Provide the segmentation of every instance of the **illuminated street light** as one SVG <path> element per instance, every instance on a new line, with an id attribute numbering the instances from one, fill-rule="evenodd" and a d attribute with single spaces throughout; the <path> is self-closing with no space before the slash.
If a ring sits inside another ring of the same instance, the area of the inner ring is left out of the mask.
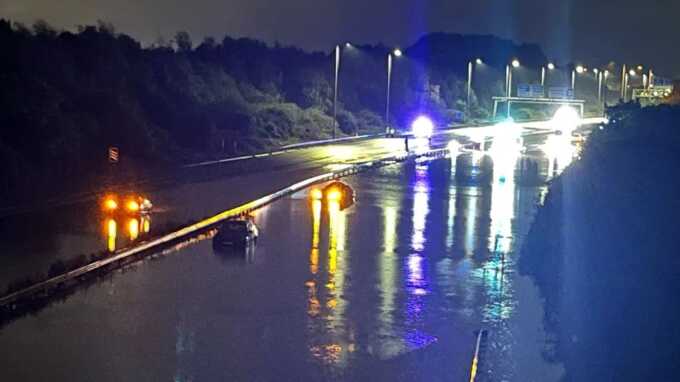
<path id="1" fill-rule="evenodd" d="M 621 99 L 625 101 L 625 83 L 627 75 L 626 74 L 626 64 L 623 64 L 622 66 L 621 83 L 620 90 L 621 88 L 620 97 Z"/>
<path id="2" fill-rule="evenodd" d="M 510 98 L 512 93 L 511 88 L 512 90 L 512 68 L 519 68 L 520 64 L 519 59 L 513 59 L 510 65 L 506 65 L 506 98 Z M 507 117 L 510 117 L 510 103 L 508 99 L 507 106 Z"/>
<path id="3" fill-rule="evenodd" d="M 599 72 L 600 71 L 596 68 L 593 69 L 594 74 L 596 74 L 596 76 Z"/>
<path id="4" fill-rule="evenodd" d="M 402 56 L 403 54 L 401 50 L 397 48 L 393 50 L 391 54 L 388 53 L 387 61 L 387 86 L 386 107 L 386 111 L 385 118 L 387 134 L 391 133 L 389 124 L 390 104 L 391 79 L 392 74 L 393 56 L 398 58 Z"/>
<path id="5" fill-rule="evenodd" d="M 546 66 L 543 66 L 541 69 L 541 86 L 545 86 L 546 79 L 547 75 L 546 70 Z M 547 65 L 547 69 L 550 71 L 556 70 L 555 69 L 556 67 L 554 63 L 553 62 L 549 62 Z"/>
<path id="6" fill-rule="evenodd" d="M 350 42 L 346 42 L 345 45 L 345 47 L 350 48 L 352 47 L 352 44 Z"/>
<path id="7" fill-rule="evenodd" d="M 642 65 L 638 65 L 637 68 L 638 71 L 642 71 L 643 70 L 643 66 Z"/>
<path id="8" fill-rule="evenodd" d="M 517 68 L 520 66 L 520 62 L 516 59 L 513 59 L 512 63 L 511 61 L 511 66 L 507 64 L 506 69 L 506 96 L 509 97 L 511 96 L 512 74 L 511 67 L 512 65 L 512 68 Z"/>
<path id="9" fill-rule="evenodd" d="M 575 87 L 576 79 L 576 74 L 582 74 L 586 72 L 587 72 L 587 68 L 586 68 L 582 65 L 577 65 L 572 71 L 572 77 L 571 86 L 574 91 Z"/>
<path id="10" fill-rule="evenodd" d="M 628 97 L 628 89 L 630 86 L 629 81 L 630 83 L 630 77 L 636 77 L 637 73 L 634 69 L 630 69 L 626 74 L 625 69 L 625 65 L 624 67 L 624 71 L 622 91 L 622 98 L 625 102 Z"/>
<path id="11" fill-rule="evenodd" d="M 333 114 L 333 125 L 332 138 L 335 139 L 336 137 L 337 113 L 338 84 L 339 74 L 340 57 L 340 53 L 341 49 L 339 45 L 336 45 L 335 52 L 335 64 L 334 91 Z"/>
<path id="12" fill-rule="evenodd" d="M 603 72 L 601 72 L 596 69 L 594 70 L 597 75 L 598 85 L 598 102 L 602 103 L 602 94 L 603 76 Z"/>
<path id="13" fill-rule="evenodd" d="M 466 105 L 467 111 L 467 117 L 469 117 L 471 113 L 471 106 L 470 108 L 471 100 L 472 83 L 473 69 L 473 63 L 471 60 L 468 64 L 468 69 L 467 92 L 467 101 Z M 483 62 L 481 58 L 476 58 L 474 62 L 478 65 L 481 65 Z"/>

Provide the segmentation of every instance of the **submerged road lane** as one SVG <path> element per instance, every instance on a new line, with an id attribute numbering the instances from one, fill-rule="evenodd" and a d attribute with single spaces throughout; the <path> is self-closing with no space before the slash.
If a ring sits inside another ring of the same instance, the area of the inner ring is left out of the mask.
<path id="1" fill-rule="evenodd" d="M 101 213 L 99 202 L 87 200 L 80 203 L 37 213 L 0 218 L 0 290 L 4 290 L 9 282 L 36 274 L 47 273 L 51 264 L 58 260 L 65 261 L 111 248 L 119 249 L 130 244 L 132 237 L 142 241 L 145 236 L 152 236 L 159 228 L 174 227 L 192 220 L 198 220 L 268 194 L 298 181 L 324 173 L 340 165 L 376 160 L 403 152 L 405 142 L 399 138 L 390 139 L 378 138 L 295 150 L 287 153 L 218 165 L 180 170 L 178 177 L 181 181 L 157 187 L 137 190 L 151 199 L 154 204 L 154 212 L 150 219 L 116 218 L 114 227 L 110 226 L 109 219 Z M 431 145 L 435 147 L 445 146 L 451 138 L 447 133 L 433 138 Z M 410 149 L 417 149 L 419 145 L 411 141 Z"/>
<path id="2" fill-rule="evenodd" d="M 528 166 L 512 153 L 496 149 L 493 163 L 478 155 L 464 154 L 453 163 L 448 159 L 425 163 L 396 165 L 347 178 L 357 192 L 357 204 L 341 212 L 336 206 L 310 202 L 304 197 L 283 199 L 258 212 L 255 218 L 263 234 L 254 252 L 215 252 L 209 239 L 181 244 L 171 253 L 116 273 L 31 316 L 21 318 L 0 329 L 0 379 L 13 380 L 303 380 L 467 380 L 476 330 L 483 326 L 490 331 L 488 351 L 480 371 L 494 380 L 555 380 L 560 370 L 542 361 L 541 312 L 534 290 L 514 274 L 515 254 L 545 188 L 535 180 L 546 180 L 553 167 L 553 154 Z M 518 301 L 532 293 L 535 304 L 528 306 Z"/>
<path id="3" fill-rule="evenodd" d="M 115 219 L 115 226 L 100 213 L 98 202 L 89 201 L 44 212 L 0 219 L 0 290 L 4 289 L 9 282 L 35 274 L 46 273 L 56 259 L 66 260 L 104 250 L 108 247 L 118 249 L 129 244 L 131 239 L 141 240 L 163 228 L 181 224 L 206 217 L 285 187 L 297 181 L 326 172 L 335 166 L 378 159 L 404 151 L 404 139 L 391 139 L 374 139 L 302 149 L 273 156 L 268 156 L 216 166 L 210 166 L 182 170 L 182 182 L 168 184 L 162 187 L 139 190 L 154 202 L 155 208 L 150 220 L 123 218 Z M 431 147 L 444 147 L 452 138 L 467 142 L 466 129 L 435 136 L 431 143 Z M 418 150 L 419 143 L 410 140 L 410 150 Z M 486 129 L 475 129 L 477 135 Z"/>
<path id="4" fill-rule="evenodd" d="M 200 219 L 257 198 L 287 186 L 294 182 L 327 172 L 331 166 L 383 157 L 403 150 L 403 141 L 396 139 L 375 139 L 349 144 L 333 145 L 297 150 L 289 153 L 204 168 L 183 171 L 183 182 L 169 184 L 161 187 L 139 190 L 154 202 L 154 211 L 149 223 L 149 234 L 153 235 L 155 229 L 182 224 L 191 220 Z M 101 213 L 98 202 L 88 201 L 48 211 L 0 219 L 0 289 L 4 289 L 7 283 L 18 278 L 46 271 L 56 259 L 68 260 L 82 254 L 89 254 L 107 249 L 110 233 L 107 220 Z M 116 219 L 117 224 L 113 233 L 115 247 L 120 248 L 128 244 L 131 236 L 130 223 L 135 219 Z M 144 222 L 138 222 L 135 226 L 135 236 L 144 236 Z"/>

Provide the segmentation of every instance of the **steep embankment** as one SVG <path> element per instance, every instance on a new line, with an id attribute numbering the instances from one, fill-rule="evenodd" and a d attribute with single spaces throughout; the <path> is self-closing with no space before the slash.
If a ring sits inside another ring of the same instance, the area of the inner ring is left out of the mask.
<path id="1" fill-rule="evenodd" d="M 522 272 L 534 277 L 546 300 L 546 322 L 556 341 L 551 347 L 552 355 L 565 365 L 568 380 L 582 381 L 601 380 L 674 380 L 680 370 L 678 344 L 680 340 L 680 306 L 677 301 L 680 284 L 680 259 L 677 254 L 680 226 L 677 221 L 680 210 L 680 129 L 680 108 L 659 107 L 640 110 L 628 107 L 612 111 L 613 122 L 604 130 L 593 134 L 581 160 L 575 163 L 552 184 L 544 205 L 539 211 L 524 248 L 520 265 Z"/>

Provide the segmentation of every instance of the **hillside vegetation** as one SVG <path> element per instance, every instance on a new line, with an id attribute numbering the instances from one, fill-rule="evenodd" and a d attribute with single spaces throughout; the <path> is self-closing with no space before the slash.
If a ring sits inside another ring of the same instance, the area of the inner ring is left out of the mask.
<path id="1" fill-rule="evenodd" d="M 119 146 L 121 153 L 120 167 L 131 173 L 147 173 L 189 162 L 257 151 L 283 144 L 332 136 L 333 52 L 312 53 L 276 44 L 272 46 L 252 39 L 225 37 L 220 41 L 209 37 L 197 45 L 186 32 L 180 32 L 171 40 L 146 47 L 106 23 L 79 27 L 77 32 L 55 30 L 44 22 L 37 22 L 31 28 L 0 19 L 0 45 L 4 53 L 0 65 L 0 171 L 3 175 L 0 190 L 4 205 L 64 191 L 80 191 L 100 183 L 101 175 L 107 173 L 106 151 L 109 146 Z M 464 108 L 467 61 L 476 56 L 485 57 L 491 66 L 480 72 L 473 99 L 472 117 L 487 118 L 491 96 L 503 92 L 503 68 L 509 57 L 518 57 L 529 65 L 539 65 L 546 61 L 538 46 L 520 45 L 493 37 L 434 34 L 422 38 L 394 63 L 391 120 L 398 126 L 405 126 L 414 114 L 428 112 L 443 125 Z M 343 49 L 340 74 L 338 117 L 338 135 L 384 132 L 387 53 L 391 50 L 383 46 L 359 46 Z"/>

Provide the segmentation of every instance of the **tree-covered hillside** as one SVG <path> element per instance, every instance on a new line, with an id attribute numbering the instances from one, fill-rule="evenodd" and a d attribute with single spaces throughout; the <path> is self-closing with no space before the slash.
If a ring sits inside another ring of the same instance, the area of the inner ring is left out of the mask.
<path id="1" fill-rule="evenodd" d="M 3 51 L 0 70 L 0 171 L 3 175 L 0 194 L 6 202 L 69 190 L 80 190 L 96 183 L 96 176 L 105 170 L 107 146 L 119 146 L 123 167 L 138 169 L 171 168 L 177 164 L 261 150 L 281 144 L 330 137 L 332 130 L 333 81 L 334 59 L 332 49 L 324 53 L 309 53 L 293 47 L 271 46 L 257 40 L 225 38 L 220 41 L 209 38 L 195 45 L 186 32 L 179 32 L 172 41 L 145 47 L 127 35 L 116 32 L 110 24 L 80 27 L 77 32 L 55 30 L 42 21 L 29 28 L 0 19 L 0 45 Z M 475 56 L 488 57 L 491 67 L 479 73 L 474 87 L 472 117 L 482 118 L 488 115 L 490 97 L 503 92 L 503 61 L 508 57 L 518 57 L 529 66 L 538 66 L 546 59 L 537 46 L 518 46 L 509 41 L 486 36 L 434 34 L 422 38 L 394 63 L 392 92 L 391 121 L 398 126 L 405 126 L 414 114 L 428 112 L 442 124 L 450 122 L 457 111 L 465 110 L 467 62 Z M 349 135 L 384 131 L 387 46 L 356 46 L 343 49 L 340 70 L 338 117 L 339 134 Z"/>

